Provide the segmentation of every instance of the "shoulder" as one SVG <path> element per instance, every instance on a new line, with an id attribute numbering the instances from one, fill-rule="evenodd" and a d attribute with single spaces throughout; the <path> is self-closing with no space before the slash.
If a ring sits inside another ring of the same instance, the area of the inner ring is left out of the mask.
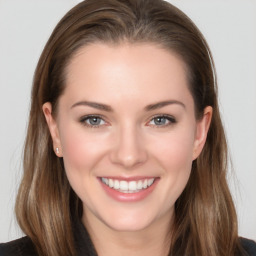
<path id="1" fill-rule="evenodd" d="M 30 238 L 26 237 L 22 237 L 22 238 L 5 243 L 1 243 L 0 246 L 0 256 L 37 256 L 37 254 L 33 244 Z"/>
<path id="2" fill-rule="evenodd" d="M 248 256 L 256 256 L 256 243 L 255 241 L 244 238 L 240 238 L 241 244 L 244 250 L 247 252 Z"/>

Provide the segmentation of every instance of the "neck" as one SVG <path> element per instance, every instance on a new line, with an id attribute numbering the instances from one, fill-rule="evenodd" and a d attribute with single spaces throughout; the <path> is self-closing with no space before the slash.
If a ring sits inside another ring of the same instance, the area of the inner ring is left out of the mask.
<path id="1" fill-rule="evenodd" d="M 170 217 L 168 218 L 164 217 L 143 230 L 133 231 L 120 231 L 114 230 L 109 227 L 99 220 L 91 214 L 86 213 L 83 217 L 83 222 L 87 229 L 89 233 L 95 248 L 97 252 L 98 256 L 131 256 L 129 255 L 138 256 L 145 256 L 143 255 L 152 256 L 167 256 L 169 252 L 170 247 L 171 225 Z M 94 221 L 90 221 L 90 218 L 95 218 Z"/>

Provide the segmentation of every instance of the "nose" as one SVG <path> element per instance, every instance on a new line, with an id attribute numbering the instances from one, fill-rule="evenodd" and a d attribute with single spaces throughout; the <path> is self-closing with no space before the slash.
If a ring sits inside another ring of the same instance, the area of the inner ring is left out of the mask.
<path id="1" fill-rule="evenodd" d="M 115 134 L 114 142 L 110 155 L 110 159 L 112 163 L 117 164 L 122 166 L 126 169 L 131 169 L 146 162 L 148 156 L 146 151 L 145 144 L 143 141 L 142 136 L 139 131 L 135 128 L 134 128 L 127 126 L 128 127 L 123 127 L 123 129 L 120 128 L 118 134 Z"/>

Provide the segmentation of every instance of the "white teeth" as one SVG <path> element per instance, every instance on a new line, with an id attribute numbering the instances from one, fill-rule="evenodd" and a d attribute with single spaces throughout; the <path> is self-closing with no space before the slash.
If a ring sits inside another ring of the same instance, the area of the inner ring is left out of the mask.
<path id="1" fill-rule="evenodd" d="M 147 186 L 151 186 L 153 183 L 154 181 L 153 177 L 152 179 L 148 179 L 147 182 Z"/>
<path id="2" fill-rule="evenodd" d="M 126 181 L 120 181 L 120 190 L 125 190 L 123 191 L 128 190 L 128 182 Z"/>
<path id="3" fill-rule="evenodd" d="M 151 186 L 154 182 L 155 178 L 146 179 L 135 181 L 128 181 L 130 182 L 123 180 L 117 180 L 105 178 L 101 178 L 101 181 L 109 187 L 119 191 L 119 192 L 126 193 L 135 193 L 141 191 L 141 190 Z"/>
<path id="4" fill-rule="evenodd" d="M 114 180 L 114 189 L 118 190 L 119 188 L 119 181 L 118 180 Z"/>
<path id="5" fill-rule="evenodd" d="M 105 184 L 109 186 L 111 188 L 115 187 L 114 186 L 114 183 L 112 179 L 109 179 L 108 184 L 106 182 Z M 103 180 L 103 182 L 104 182 L 104 181 Z"/>
<path id="6" fill-rule="evenodd" d="M 147 180 L 144 180 L 143 184 L 143 188 L 147 188 Z"/>
<path id="7" fill-rule="evenodd" d="M 143 185 L 142 181 L 140 179 L 137 183 L 137 189 L 140 189 L 138 190 L 142 189 Z"/>
<path id="8" fill-rule="evenodd" d="M 109 180 L 105 178 L 102 178 L 102 181 L 106 184 L 108 185 Z"/>
<path id="9" fill-rule="evenodd" d="M 136 181 L 130 181 L 129 184 L 129 191 L 132 191 L 137 190 Z"/>

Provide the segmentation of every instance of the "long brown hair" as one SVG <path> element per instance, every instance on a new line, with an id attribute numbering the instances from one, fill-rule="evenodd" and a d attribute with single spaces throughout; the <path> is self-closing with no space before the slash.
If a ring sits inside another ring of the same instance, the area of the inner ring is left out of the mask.
<path id="1" fill-rule="evenodd" d="M 73 55 L 83 46 L 91 43 L 98 42 L 117 44 L 124 42 L 135 43 L 145 42 L 154 43 L 174 52 L 180 56 L 186 64 L 190 90 L 196 106 L 196 117 L 200 119 L 206 106 L 213 106 L 213 116 L 205 146 L 200 156 L 193 162 L 191 176 L 185 189 L 175 204 L 175 218 L 170 251 L 169 255 L 177 256 L 183 255 L 232 256 L 238 254 L 241 250 L 238 238 L 236 213 L 226 179 L 227 169 L 227 147 L 223 128 L 219 112 L 217 98 L 217 82 L 214 65 L 211 53 L 206 41 L 198 29 L 188 17 L 173 5 L 161 0 L 87 0 L 80 3 L 67 13 L 57 25 L 47 43 L 40 58 L 35 72 L 31 100 L 31 108 L 24 154 L 24 174 L 16 202 L 16 213 L 18 222 L 23 231 L 31 238 L 39 254 L 43 256 L 56 256 L 75 255 L 74 239 L 72 229 L 72 218 L 81 218 L 82 210 L 81 201 L 73 191 L 69 184 L 65 172 L 62 159 L 55 156 L 49 131 L 42 110 L 42 105 L 46 102 L 52 102 L 54 114 L 58 106 L 59 96 L 65 91 L 66 68 Z"/>

